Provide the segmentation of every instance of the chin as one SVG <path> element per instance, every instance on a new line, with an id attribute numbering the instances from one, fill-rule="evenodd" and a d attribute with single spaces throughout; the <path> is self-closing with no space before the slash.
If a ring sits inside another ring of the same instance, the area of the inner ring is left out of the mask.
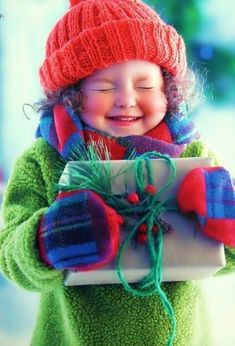
<path id="1" fill-rule="evenodd" d="M 138 133 L 135 131 L 130 131 L 128 132 L 124 131 L 126 132 L 122 131 L 118 132 L 117 131 L 115 132 L 108 132 L 111 136 L 116 137 L 126 137 L 136 135 L 140 135 L 143 133 Z"/>
<path id="2" fill-rule="evenodd" d="M 107 133 L 112 136 L 117 137 L 126 137 L 136 135 L 143 135 L 150 130 L 133 129 L 135 128 L 132 129 L 131 129 L 115 130 L 117 131 L 111 130 L 107 130 L 106 134 Z"/>

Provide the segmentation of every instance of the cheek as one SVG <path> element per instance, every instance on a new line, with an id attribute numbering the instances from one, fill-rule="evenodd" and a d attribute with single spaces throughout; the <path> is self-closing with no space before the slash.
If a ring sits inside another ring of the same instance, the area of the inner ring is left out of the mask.
<path id="1" fill-rule="evenodd" d="M 84 102 L 83 107 L 83 112 L 86 113 L 100 115 L 102 115 L 106 113 L 110 106 L 110 100 L 107 99 L 107 96 L 106 98 L 101 96 L 90 96 L 92 97 L 88 97 L 86 101 Z"/>
<path id="2" fill-rule="evenodd" d="M 167 100 L 164 94 L 160 96 L 158 95 L 151 95 L 142 100 L 142 101 L 141 105 L 146 115 L 159 115 L 159 116 L 166 113 L 167 109 Z"/>

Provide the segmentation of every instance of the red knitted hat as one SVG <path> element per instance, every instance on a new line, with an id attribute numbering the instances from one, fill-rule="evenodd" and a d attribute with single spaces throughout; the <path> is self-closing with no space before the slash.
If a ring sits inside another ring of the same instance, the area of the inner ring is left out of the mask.
<path id="1" fill-rule="evenodd" d="M 149 61 L 158 64 L 167 70 L 173 75 L 183 75 L 186 70 L 186 61 L 185 46 L 182 38 L 173 27 L 163 22 L 154 10 L 139 0 L 70 0 L 70 8 L 54 27 L 49 35 L 46 46 L 46 56 L 39 72 L 42 85 L 46 91 L 55 91 L 60 88 L 70 85 L 100 69 L 107 67 L 115 63 L 136 59 Z"/>

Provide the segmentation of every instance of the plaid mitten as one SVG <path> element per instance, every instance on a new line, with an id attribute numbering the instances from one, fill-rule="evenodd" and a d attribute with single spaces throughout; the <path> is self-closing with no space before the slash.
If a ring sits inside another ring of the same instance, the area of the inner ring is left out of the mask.
<path id="1" fill-rule="evenodd" d="M 179 189 L 177 198 L 180 209 L 184 212 L 195 212 L 202 231 L 207 235 L 229 246 L 235 246 L 235 191 L 233 182 L 228 171 L 221 167 L 209 167 L 207 168 L 197 168 L 190 171 L 181 184 Z"/>
<path id="2" fill-rule="evenodd" d="M 91 270 L 100 267 L 113 259 L 117 252 L 119 244 L 119 227 L 122 222 L 122 218 L 110 207 L 102 200 L 102 198 L 92 191 L 86 190 L 76 190 L 68 192 L 61 192 L 56 199 L 48 209 L 41 220 L 38 236 L 40 254 L 45 263 L 57 269 L 67 269 L 80 271 Z"/>

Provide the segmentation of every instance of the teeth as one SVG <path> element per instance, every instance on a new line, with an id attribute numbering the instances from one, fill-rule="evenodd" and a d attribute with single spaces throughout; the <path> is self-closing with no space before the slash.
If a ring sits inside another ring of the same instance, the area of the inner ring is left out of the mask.
<path id="1" fill-rule="evenodd" d="M 137 117 L 114 117 L 110 119 L 113 119 L 111 120 L 120 121 L 134 121 L 138 119 Z"/>

